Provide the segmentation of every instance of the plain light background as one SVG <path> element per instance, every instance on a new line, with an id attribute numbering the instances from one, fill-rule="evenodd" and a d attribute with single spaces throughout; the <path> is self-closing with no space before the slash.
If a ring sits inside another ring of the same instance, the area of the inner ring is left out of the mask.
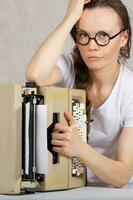
<path id="1" fill-rule="evenodd" d="M 67 0 L 0 0 L 0 83 L 17 83 L 24 84 L 25 80 L 25 71 L 28 64 L 32 56 L 42 43 L 52 31 L 61 21 L 65 15 L 67 7 Z M 132 14 L 133 6 L 133 0 L 123 0 L 127 7 L 130 15 L 132 25 L 133 27 L 133 12 Z M 73 41 L 69 38 L 64 50 L 64 52 L 69 52 L 73 46 Z M 131 57 L 128 63 L 128 66 L 133 69 L 133 52 L 132 50 Z"/>

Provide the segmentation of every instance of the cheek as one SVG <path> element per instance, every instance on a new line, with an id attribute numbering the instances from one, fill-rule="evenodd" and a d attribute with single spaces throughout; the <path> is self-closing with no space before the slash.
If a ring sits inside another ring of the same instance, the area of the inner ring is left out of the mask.
<path id="1" fill-rule="evenodd" d="M 105 58 L 110 60 L 111 59 L 117 59 L 119 55 L 120 50 L 119 45 L 111 45 L 113 46 L 109 46 L 105 49 L 104 53 L 105 51 L 104 57 L 105 55 Z"/>
<path id="2" fill-rule="evenodd" d="M 80 46 L 79 48 L 78 46 L 78 49 L 80 53 L 82 59 L 84 60 L 87 54 L 87 50 L 85 46 L 84 47 Z"/>

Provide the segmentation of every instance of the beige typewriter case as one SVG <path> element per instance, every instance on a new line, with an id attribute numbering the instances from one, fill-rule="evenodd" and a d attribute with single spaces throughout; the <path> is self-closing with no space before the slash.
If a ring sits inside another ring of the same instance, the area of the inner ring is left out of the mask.
<path id="1" fill-rule="evenodd" d="M 43 87 L 38 90 L 32 83 L 27 83 L 25 87 L 15 84 L 0 84 L 0 116 L 1 114 L 0 124 L 0 194 L 18 194 L 24 192 L 26 192 L 60 190 L 84 186 L 86 183 L 86 169 L 83 163 L 76 157 L 70 158 L 58 154 L 52 151 L 51 138 L 51 134 L 55 123 L 67 124 L 67 123 L 64 117 L 64 112 L 67 111 L 71 112 L 75 118 L 76 125 L 82 138 L 86 143 L 86 128 L 85 91 L 76 89 L 59 88 L 49 87 Z"/>

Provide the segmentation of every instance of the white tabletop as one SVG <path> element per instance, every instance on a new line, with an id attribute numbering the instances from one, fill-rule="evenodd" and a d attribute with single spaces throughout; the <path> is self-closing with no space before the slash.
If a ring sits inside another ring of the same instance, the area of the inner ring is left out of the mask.
<path id="1" fill-rule="evenodd" d="M 133 200 L 133 189 L 116 189 L 112 188 L 96 187 L 83 187 L 81 188 L 73 189 L 69 190 L 52 192 L 44 192 L 32 194 L 16 195 L 0 195 L 0 200 L 119 200 Z"/>

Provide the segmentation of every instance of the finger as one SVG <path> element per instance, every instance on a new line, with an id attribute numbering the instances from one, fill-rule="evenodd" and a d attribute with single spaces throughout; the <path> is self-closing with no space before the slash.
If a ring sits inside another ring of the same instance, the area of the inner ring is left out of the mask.
<path id="1" fill-rule="evenodd" d="M 52 131 L 57 132 L 64 132 L 62 133 L 69 132 L 70 131 L 70 127 L 63 125 L 59 123 L 56 123 L 54 127 L 54 130 Z"/>
<path id="2" fill-rule="evenodd" d="M 53 151 L 58 153 L 63 154 L 63 150 L 62 147 L 53 147 Z"/>
<path id="3" fill-rule="evenodd" d="M 53 132 L 52 135 L 52 139 L 64 140 L 66 138 L 65 134 Z"/>
<path id="4" fill-rule="evenodd" d="M 84 4 L 86 4 L 90 2 L 92 0 L 85 0 Z"/>
<path id="5" fill-rule="evenodd" d="M 64 141 L 55 139 L 52 139 L 51 142 L 52 145 L 59 146 L 64 146 Z"/>
<path id="6" fill-rule="evenodd" d="M 71 126 L 75 124 L 75 120 L 71 113 L 67 112 L 64 113 L 64 114 L 69 126 Z"/>

